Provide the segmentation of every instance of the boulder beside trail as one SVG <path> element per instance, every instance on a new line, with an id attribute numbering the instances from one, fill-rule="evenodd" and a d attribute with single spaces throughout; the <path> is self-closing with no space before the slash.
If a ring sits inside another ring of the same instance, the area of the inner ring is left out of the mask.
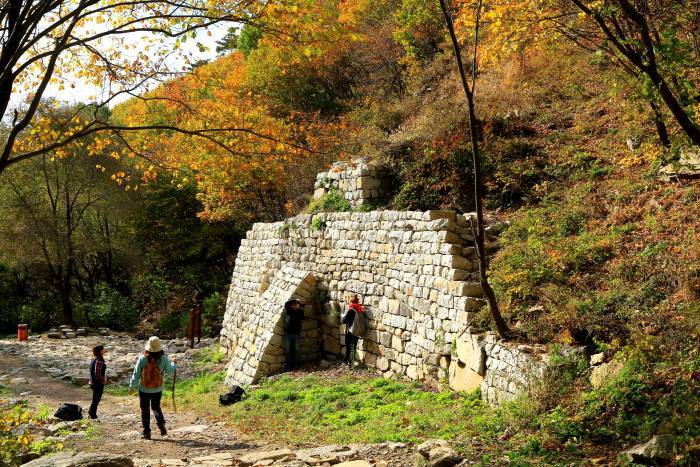
<path id="1" fill-rule="evenodd" d="M 439 439 L 433 439 L 425 442 L 418 446 L 417 449 L 418 453 L 425 459 L 430 467 L 452 467 L 458 465 L 464 458 L 452 449 L 447 441 Z"/>
<path id="2" fill-rule="evenodd" d="M 23 465 L 31 467 L 125 467 L 134 467 L 133 461 L 127 457 L 116 455 L 92 453 L 83 453 L 61 452 L 33 460 Z"/>

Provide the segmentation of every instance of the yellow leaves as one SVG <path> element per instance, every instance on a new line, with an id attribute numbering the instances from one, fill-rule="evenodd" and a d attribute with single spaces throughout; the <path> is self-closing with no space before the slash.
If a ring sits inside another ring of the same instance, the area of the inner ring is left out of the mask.
<path id="1" fill-rule="evenodd" d="M 648 142 L 644 142 L 634 151 L 628 153 L 617 162 L 622 167 L 626 168 L 643 165 L 649 166 L 657 160 L 663 155 L 664 149 L 660 146 L 656 144 Z"/>

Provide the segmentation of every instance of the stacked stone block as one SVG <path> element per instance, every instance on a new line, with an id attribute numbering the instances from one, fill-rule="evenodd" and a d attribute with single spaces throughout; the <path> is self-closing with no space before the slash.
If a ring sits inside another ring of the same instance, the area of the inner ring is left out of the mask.
<path id="1" fill-rule="evenodd" d="M 353 207 L 361 205 L 371 201 L 378 201 L 384 198 L 388 190 L 387 184 L 388 180 L 386 168 L 376 163 L 368 162 L 363 159 L 359 159 L 351 162 L 336 162 L 328 172 L 319 173 L 315 184 L 314 199 L 320 198 L 333 189 L 340 191 Z"/>
<path id="2" fill-rule="evenodd" d="M 302 288 L 304 294 L 312 296 L 301 300 L 318 302 L 317 326 L 308 329 L 312 337 L 316 331 L 321 353 L 342 354 L 344 343 L 339 318 L 351 294 L 358 294 L 367 311 L 369 322 L 368 330 L 358 349 L 357 358 L 388 376 L 404 376 L 411 379 L 438 379 L 441 357 L 449 356 L 454 338 L 463 331 L 476 311 L 483 305 L 482 292 L 475 278 L 478 266 L 466 217 L 447 211 L 409 212 L 375 211 L 301 215 L 283 222 L 255 225 L 241 244 L 232 279 L 220 342 L 232 358 L 228 384 L 247 383 L 282 367 L 279 359 L 269 357 L 264 366 L 252 360 L 262 358 L 264 343 L 278 345 L 274 328 L 281 314 L 281 305 L 288 296 L 302 294 L 300 278 L 306 274 L 315 277 L 315 294 Z M 275 292 L 270 298 L 267 286 Z M 295 281 L 285 282 L 287 277 L 293 277 Z"/>

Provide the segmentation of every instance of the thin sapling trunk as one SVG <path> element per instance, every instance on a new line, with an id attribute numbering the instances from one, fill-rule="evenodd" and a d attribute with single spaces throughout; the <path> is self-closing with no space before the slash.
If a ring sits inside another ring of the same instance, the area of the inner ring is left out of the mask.
<path id="1" fill-rule="evenodd" d="M 487 270 L 487 258 L 484 240 L 485 236 L 482 193 L 483 189 L 483 178 L 481 166 L 481 156 L 478 144 L 477 123 L 474 101 L 474 86 L 476 81 L 477 47 L 481 8 L 481 0 L 477 1 L 476 12 L 474 50 L 472 61 L 472 85 L 468 83 L 461 56 L 461 52 L 455 32 L 451 13 L 445 0 L 439 0 L 454 51 L 455 58 L 468 108 L 469 124 L 474 176 L 474 191 L 476 218 L 475 241 L 479 264 L 479 273 L 480 283 L 488 303 L 489 309 L 499 337 L 506 338 L 511 334 L 507 324 L 501 315 L 495 294 L 488 281 Z"/>

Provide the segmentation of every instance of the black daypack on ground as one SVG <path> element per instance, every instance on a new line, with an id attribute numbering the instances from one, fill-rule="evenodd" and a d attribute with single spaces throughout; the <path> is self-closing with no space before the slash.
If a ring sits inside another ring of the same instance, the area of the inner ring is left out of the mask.
<path id="1" fill-rule="evenodd" d="M 231 405 L 235 403 L 240 401 L 246 393 L 240 386 L 234 386 L 229 393 L 220 396 L 219 401 L 220 405 L 225 406 Z"/>
<path id="2" fill-rule="evenodd" d="M 82 412 L 83 408 L 75 404 L 67 403 L 63 403 L 58 409 L 55 413 L 54 416 L 64 421 L 72 421 L 84 419 L 83 418 Z"/>

